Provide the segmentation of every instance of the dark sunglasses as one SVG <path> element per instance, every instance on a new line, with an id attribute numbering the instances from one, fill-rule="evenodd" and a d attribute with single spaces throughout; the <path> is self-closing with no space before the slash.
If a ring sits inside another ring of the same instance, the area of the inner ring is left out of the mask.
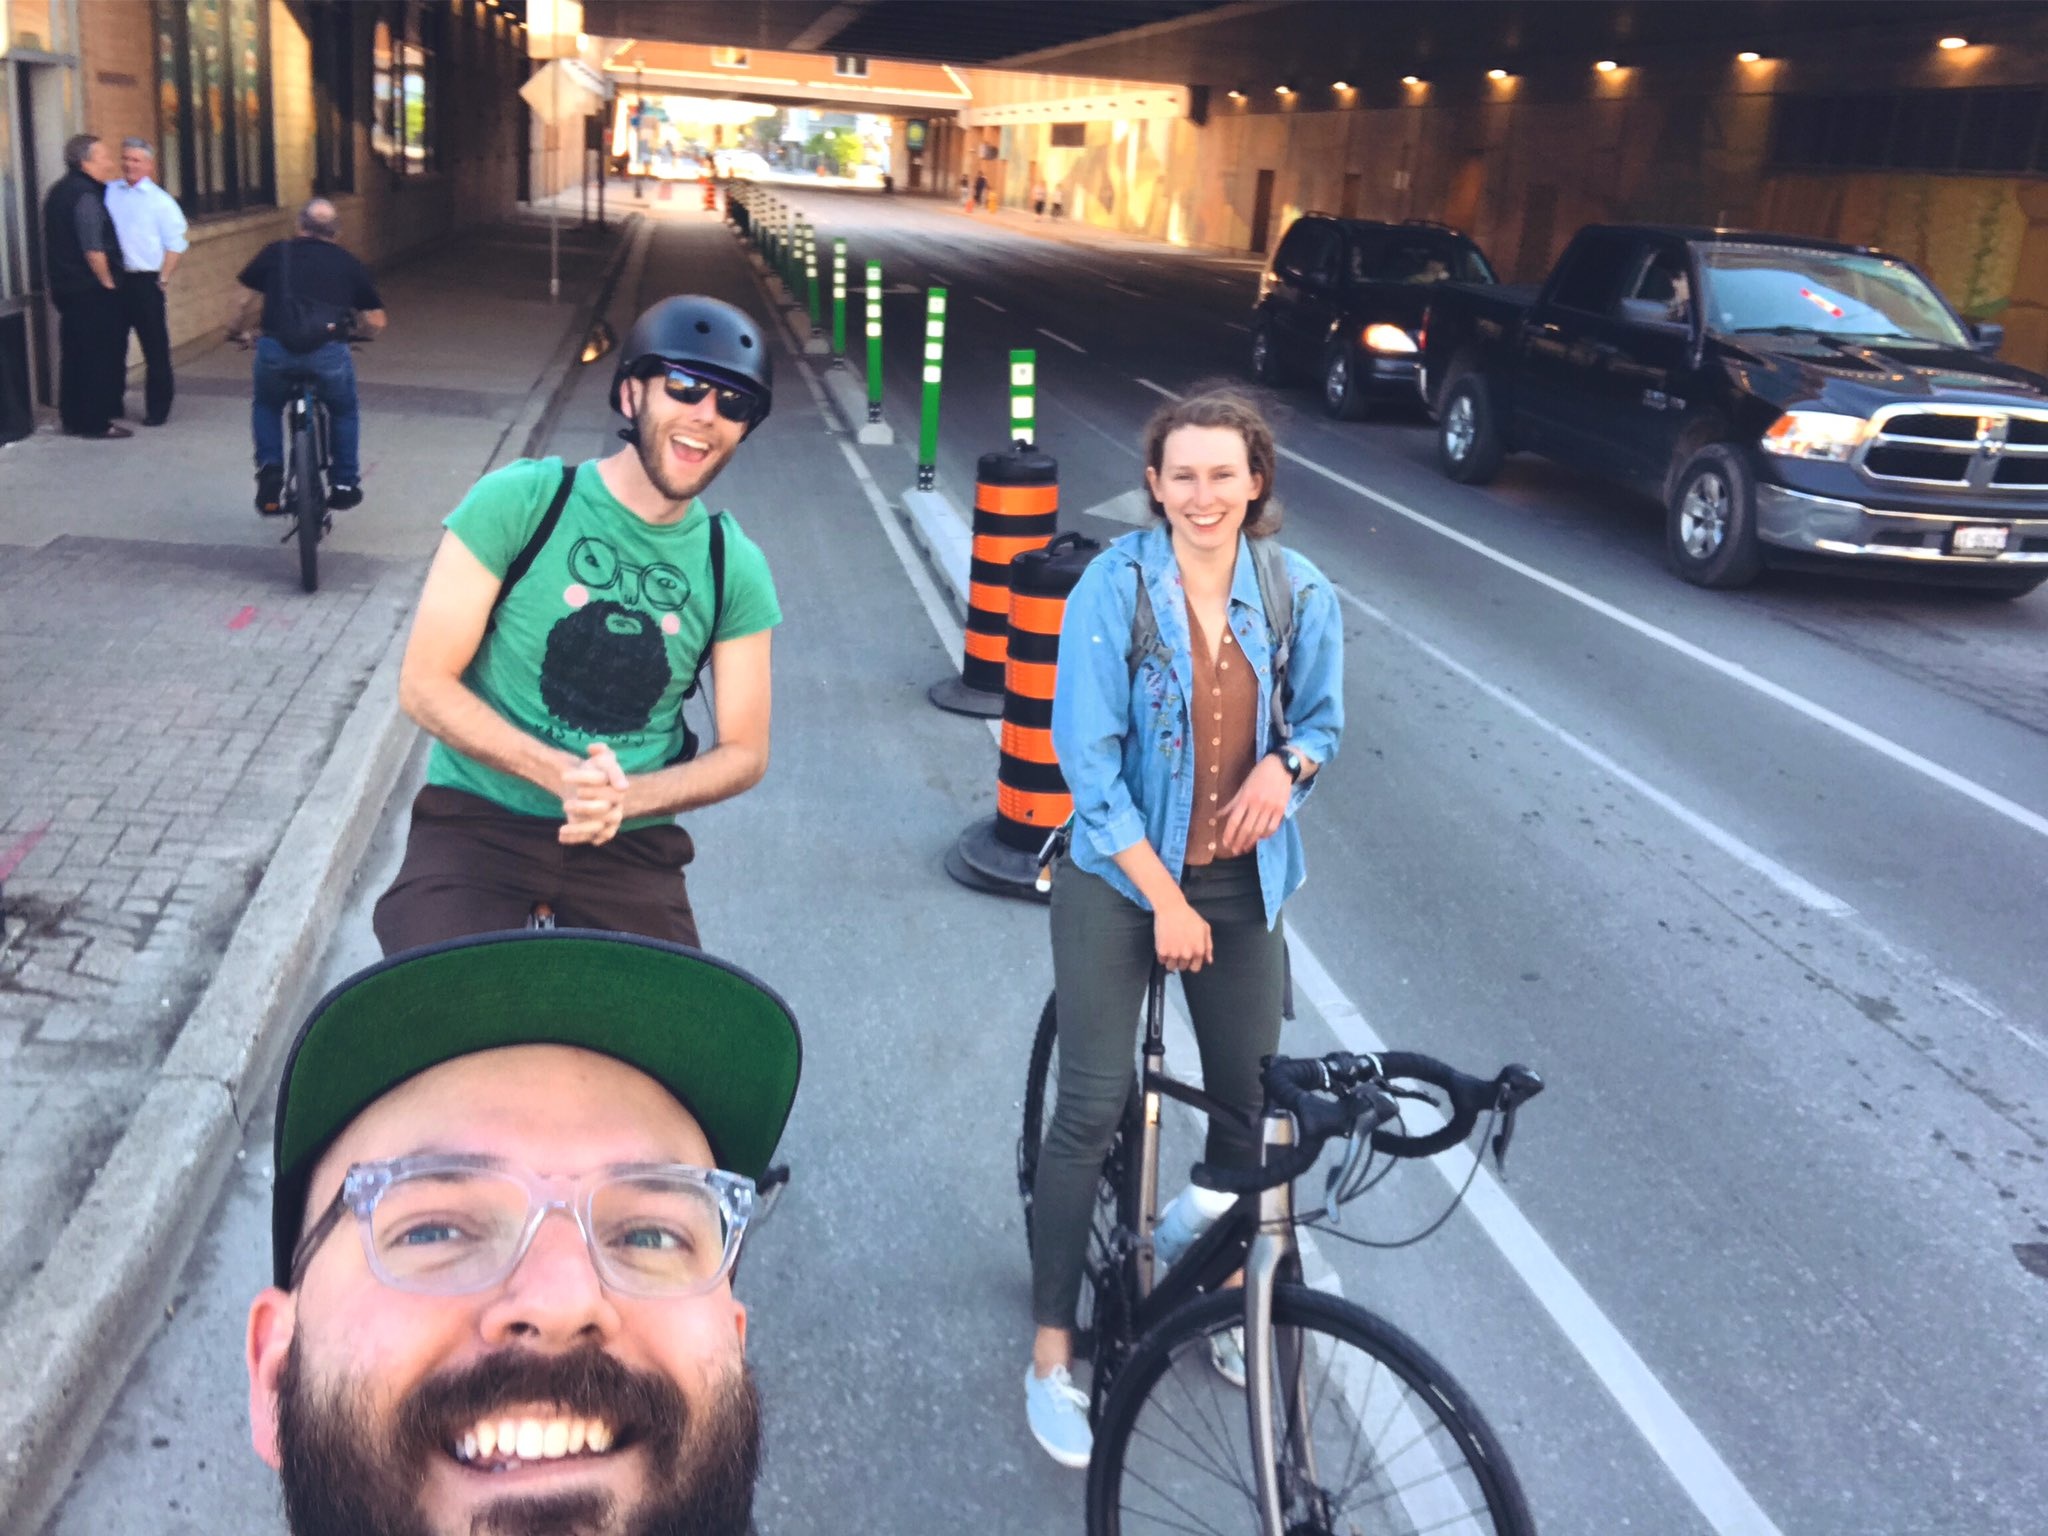
<path id="1" fill-rule="evenodd" d="M 740 424 L 750 424 L 759 412 L 759 397 L 753 392 L 728 386 L 703 378 L 676 364 L 664 364 L 662 374 L 665 391 L 670 398 L 688 406 L 697 405 L 715 391 L 717 413 L 725 419 Z"/>

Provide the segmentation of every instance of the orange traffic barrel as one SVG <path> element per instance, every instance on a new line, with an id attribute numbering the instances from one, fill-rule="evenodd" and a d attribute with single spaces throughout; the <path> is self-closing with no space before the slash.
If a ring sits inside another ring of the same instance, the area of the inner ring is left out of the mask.
<path id="1" fill-rule="evenodd" d="M 1044 548 L 1056 531 L 1058 506 L 1058 461 L 1033 447 L 1020 444 L 1006 451 L 981 455 L 978 461 L 966 623 L 961 674 L 933 686 L 927 694 L 936 706 L 955 713 L 991 718 L 1003 714 L 1012 561 L 1021 553 Z"/>
<path id="2" fill-rule="evenodd" d="M 715 211 L 717 206 L 717 196 L 715 184 L 708 176 L 702 183 L 703 207 L 707 211 Z"/>
<path id="3" fill-rule="evenodd" d="M 1071 815 L 1072 800 L 1052 746 L 1051 725 L 1061 626 L 1066 601 L 1085 567 L 1103 547 L 1099 542 L 1072 532 L 1059 535 L 1043 548 L 1018 555 L 1010 566 L 1011 598 L 995 816 L 973 824 L 959 839 L 946 861 L 949 874 L 971 888 L 1029 899 L 1044 899 L 1036 887 L 1040 853 L 1049 834 Z"/>

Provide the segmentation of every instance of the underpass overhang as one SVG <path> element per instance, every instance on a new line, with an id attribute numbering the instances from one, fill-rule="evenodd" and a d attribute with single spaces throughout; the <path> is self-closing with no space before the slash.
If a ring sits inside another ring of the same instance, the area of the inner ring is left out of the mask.
<path id="1" fill-rule="evenodd" d="M 625 86 L 705 98 L 738 100 L 835 112 L 922 116 L 959 111 L 971 102 L 971 91 L 959 72 L 948 64 L 861 58 L 864 75 L 844 74 L 835 55 L 635 38 L 615 45 L 602 60 L 605 74 Z M 731 62 L 736 50 L 743 63 Z"/>

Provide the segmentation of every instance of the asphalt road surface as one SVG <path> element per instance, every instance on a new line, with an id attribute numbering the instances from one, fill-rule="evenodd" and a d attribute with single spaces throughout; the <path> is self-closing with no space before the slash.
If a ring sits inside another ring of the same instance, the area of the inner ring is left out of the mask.
<path id="1" fill-rule="evenodd" d="M 1545 1533 L 2029 1533 L 2048 1503 L 2042 1339 L 2048 1336 L 2048 947 L 2041 915 L 2048 861 L 2048 592 L 2013 603 L 1843 579 L 1779 576 L 1735 595 L 1690 589 L 1663 569 L 1660 512 L 1644 501 L 1526 459 L 1481 491 L 1441 479 L 1419 413 L 1332 424 L 1309 391 L 1267 395 L 1282 442 L 1286 536 L 1338 585 L 1347 611 L 1347 740 L 1305 814 L 1311 880 L 1288 911 L 1306 1003 L 1287 1047 L 1412 1045 L 1477 1071 L 1526 1060 L 1551 1086 L 1525 1115 L 1509 1170 L 1426 1244 L 1384 1253 L 1321 1242 L 1325 1281 L 1400 1323 L 1451 1367 L 1501 1433 Z M 1044 1459 L 1022 1425 L 1028 1275 L 1010 1165 L 1026 1046 L 1050 974 L 1041 911 L 953 887 L 940 857 L 993 800 L 994 751 L 982 726 L 933 712 L 922 691 L 953 664 L 904 555 L 788 356 L 774 416 L 716 488 L 772 559 L 789 621 L 778 636 L 775 762 L 759 790 L 692 821 L 702 854 L 691 876 L 708 946 L 754 968 L 788 996 L 807 1032 L 806 1078 L 786 1147 L 797 1182 L 751 1247 L 741 1282 L 769 1412 L 762 1532 L 1079 1530 L 1081 1479 Z M 1107 538 L 1129 527 L 1141 425 L 1163 394 L 1242 373 L 1253 266 L 1139 243 L 1075 246 L 906 199 L 807 193 L 819 231 L 884 264 L 890 419 L 911 443 L 924 284 L 951 290 L 939 483 L 966 505 L 976 456 L 1005 440 L 1008 348 L 1038 348 L 1041 443 L 1061 461 L 1064 523 Z M 52 1530 L 278 1530 L 272 1482 L 247 1449 L 239 1324 L 260 1277 L 269 1126 L 257 1125 L 170 1321 L 136 1373 Z M 641 296 L 696 286 L 762 307 L 728 237 L 659 231 Z M 1345 1230 L 1393 1239 L 1440 1210 L 1450 1185 L 1412 1168 L 1347 1215 Z M 398 829 L 389 825 L 327 963 L 334 975 L 370 957 L 364 904 L 387 880 Z M 606 425 L 597 369 L 564 418 L 558 451 L 599 452 Z M 858 452 L 884 493 L 910 484 L 908 453 Z"/>

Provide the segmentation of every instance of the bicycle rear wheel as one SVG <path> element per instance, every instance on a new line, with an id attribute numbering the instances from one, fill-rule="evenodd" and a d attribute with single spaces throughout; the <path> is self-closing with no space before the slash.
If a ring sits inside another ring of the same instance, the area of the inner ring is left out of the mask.
<path id="1" fill-rule="evenodd" d="M 1457 1382 L 1407 1335 L 1357 1305 L 1304 1286 L 1281 1284 L 1273 1297 L 1276 1439 L 1287 1536 L 1405 1536 L 1440 1532 L 1468 1536 L 1534 1536 L 1533 1518 L 1498 1441 Z M 1210 1359 L 1210 1340 L 1243 1321 L 1242 1293 L 1227 1291 L 1196 1299 L 1176 1311 L 1143 1339 L 1121 1372 L 1098 1422 L 1087 1496 L 1088 1536 L 1149 1536 L 1155 1532 L 1256 1536 L 1260 1526 L 1245 1393 L 1221 1377 Z"/>
<path id="2" fill-rule="evenodd" d="M 309 594 L 317 590 L 317 548 L 326 514 L 314 428 L 310 413 L 305 413 L 293 426 L 287 484 L 287 498 L 295 519 L 302 589 Z"/>
<path id="3" fill-rule="evenodd" d="M 1130 1169 L 1139 1144 L 1139 1100 L 1134 1076 L 1131 1092 L 1101 1169 L 1076 1319 L 1074 1357 L 1095 1358 L 1100 1321 L 1111 1315 L 1122 1317 L 1128 1282 L 1128 1264 L 1119 1234 L 1136 1231 L 1135 1188 Z M 1027 1247 L 1031 1241 L 1037 1162 L 1055 1110 L 1058 1076 L 1056 997 L 1049 995 L 1037 1026 L 1028 1069 L 1022 1132 L 1018 1146 L 1018 1185 L 1023 1202 Z M 1108 1383 L 1107 1362 L 1097 1361 L 1096 1374 L 1104 1390 Z M 1103 1391 L 1091 1393 L 1098 1407 Z M 1105 1292 L 1113 1299 L 1105 1306 Z"/>

